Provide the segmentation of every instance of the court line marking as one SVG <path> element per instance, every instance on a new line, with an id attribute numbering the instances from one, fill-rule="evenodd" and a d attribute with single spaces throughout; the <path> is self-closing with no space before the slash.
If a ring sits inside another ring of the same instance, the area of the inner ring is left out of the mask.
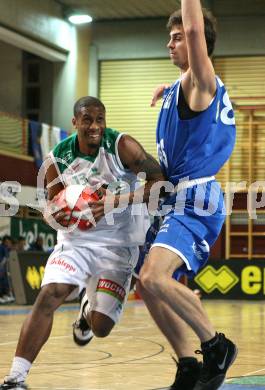
<path id="1" fill-rule="evenodd" d="M 265 371 L 265 366 L 264 368 L 250 372 L 247 373 L 239 376 L 238 377 L 234 377 L 226 379 L 226 383 L 236 379 L 239 379 L 243 377 L 247 377 L 251 376 L 256 373 L 260 372 Z"/>
<path id="2" fill-rule="evenodd" d="M 63 335 L 61 336 L 53 336 L 49 338 L 49 340 L 53 340 L 58 339 L 69 338 L 73 336 L 71 335 Z M 1 343 L 0 342 L 0 346 L 8 345 L 13 344 L 18 342 L 18 337 L 17 339 L 12 341 Z"/>
<path id="3" fill-rule="evenodd" d="M 0 310 L 0 315 L 7 315 L 26 314 L 30 312 L 32 308 L 26 309 L 10 309 Z M 244 374 L 239 377 L 228 378 L 225 383 L 228 383 L 236 378 L 247 377 L 265 370 L 265 368 L 257 370 Z M 70 306 L 60 307 L 58 311 L 61 312 L 78 310 L 78 305 Z M 144 305 L 143 301 L 131 301 L 127 302 L 127 306 L 140 306 Z M 58 339 L 69 338 L 73 335 L 64 335 L 62 336 L 54 336 L 49 338 L 49 340 L 54 340 Z M 144 359 L 147 357 L 143 357 L 143 358 L 121 362 L 110 363 L 110 365 L 115 364 L 126 364 L 135 361 Z M 216 317 L 215 320 L 224 319 L 228 317 L 232 318 L 237 316 L 229 314 L 224 316 Z M 12 344 L 17 343 L 17 338 L 16 340 L 3 343 L 0 343 L 0 346 L 8 345 Z M 133 330 L 141 329 L 145 329 L 147 328 L 142 326 L 140 327 L 134 327 Z M 61 390 L 72 390 L 72 388 L 55 388 Z M 47 389 L 47 387 L 35 387 L 35 389 Z M 121 330 L 117 329 L 112 332 L 118 333 L 122 331 Z M 84 390 L 81 388 L 74 388 L 74 390 Z M 89 390 L 97 390 L 96 388 Z M 260 315 L 258 312 L 256 315 Z M 105 390 L 102 387 L 101 390 Z M 88 389 L 83 389 L 86 390 Z"/>
<path id="4" fill-rule="evenodd" d="M 30 307 L 22 308 L 16 308 L 16 306 L 5 306 L 7 307 L 2 306 L 0 310 L 0 315 L 9 315 L 28 314 L 32 309 L 33 305 L 28 306 Z M 57 312 L 61 312 L 79 310 L 79 306 L 77 302 L 76 304 L 72 304 L 65 306 L 64 305 L 60 306 L 57 310 Z M 140 300 L 134 300 L 136 301 L 131 300 L 133 301 L 127 301 L 126 306 L 127 307 L 137 306 L 141 306 L 144 305 L 144 302 Z"/>
<path id="5" fill-rule="evenodd" d="M 70 335 L 53 336 L 49 337 L 49 341 L 66 338 L 72 338 L 72 334 L 68 334 Z M 128 332 L 128 329 L 117 329 L 112 331 L 112 335 L 118 335 L 118 333 L 124 333 Z M 135 330 L 140 330 L 144 329 L 145 330 L 152 327 L 150 323 L 150 327 L 146 326 L 134 327 L 130 327 L 130 330 L 137 331 Z M 10 345 L 18 342 L 18 338 L 15 338 L 17 339 L 11 341 L 5 342 L 0 342 L 0 346 Z M 123 339 L 128 338 L 134 338 L 134 336 L 123 336 L 122 335 Z"/>
<path id="6" fill-rule="evenodd" d="M 49 374 L 57 374 L 62 375 L 66 372 L 68 372 L 70 376 L 69 370 L 70 371 L 77 371 L 83 370 L 88 368 L 93 369 L 99 367 L 119 365 L 119 364 L 124 365 L 142 361 L 143 360 L 156 356 L 164 352 L 165 351 L 165 347 L 161 344 L 152 340 L 150 340 L 143 338 L 136 338 L 139 340 L 143 340 L 160 347 L 161 348 L 157 351 L 145 356 L 122 361 L 112 362 L 106 363 L 98 361 L 98 362 L 94 361 L 86 363 L 79 363 L 85 366 L 81 367 L 83 368 L 77 367 L 78 368 L 74 367 L 72 369 L 58 368 L 54 370 L 50 370 L 50 368 L 47 372 L 43 368 L 40 374 L 39 370 L 39 366 L 33 366 L 31 370 L 31 375 L 35 375 L 46 374 L 49 372 Z M 81 371 L 78 375 L 83 376 L 87 375 L 87 372 L 81 373 Z M 32 369 L 33 369 L 38 370 L 38 372 L 34 372 Z M 87 389 L 90 390 L 98 390 L 96 389 Z M 111 357 L 115 358 L 115 356 Z M 101 389 L 99 390 L 103 390 L 105 389 Z"/>
<path id="7" fill-rule="evenodd" d="M 31 390 L 43 389 L 56 390 L 110 390 L 106 388 L 81 388 L 77 387 L 73 388 L 65 387 L 49 387 L 51 386 L 47 387 L 34 387 L 30 386 Z"/>
<path id="8" fill-rule="evenodd" d="M 0 315 L 17 315 L 21 314 L 22 315 L 30 313 L 32 310 L 32 306 L 25 308 L 14 308 L 11 307 L 13 306 L 4 309 L 0 309 Z M 62 305 L 57 311 L 57 312 L 61 312 L 78 310 L 80 306 L 76 305 L 72 305 L 64 306 Z"/>

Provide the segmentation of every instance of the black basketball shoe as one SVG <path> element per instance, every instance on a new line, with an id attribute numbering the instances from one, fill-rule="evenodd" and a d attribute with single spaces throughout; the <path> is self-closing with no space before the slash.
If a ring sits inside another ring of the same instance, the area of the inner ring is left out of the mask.
<path id="1" fill-rule="evenodd" d="M 86 289 L 83 289 L 80 294 L 80 308 L 77 320 L 73 323 L 73 338 L 75 343 L 79 346 L 84 346 L 88 344 L 92 339 L 94 335 L 87 322 L 84 316 L 84 311 L 87 305 L 88 305 L 88 301 L 86 293 Z"/>
<path id="2" fill-rule="evenodd" d="M 224 382 L 226 373 L 228 369 L 232 364 L 236 358 L 237 354 L 237 347 L 233 342 L 226 338 L 224 334 L 220 333 L 212 342 L 202 344 L 202 351 L 197 351 L 197 353 L 202 353 L 203 357 L 203 365 L 200 377 L 194 389 L 195 390 L 215 390 L 219 388 Z"/>
<path id="3" fill-rule="evenodd" d="M 202 363 L 198 362 L 196 358 L 190 357 L 186 358 L 180 358 L 178 363 L 173 357 L 177 365 L 177 371 L 174 383 L 167 389 L 170 390 L 193 390 L 195 385 L 199 378 L 202 366 Z"/>
<path id="4" fill-rule="evenodd" d="M 3 390 L 12 390 L 10 389 L 22 390 L 29 389 L 27 385 L 26 385 L 24 381 L 18 381 L 15 379 L 9 379 L 9 376 L 5 381 L 4 379 L 4 383 L 0 385 L 0 389 Z"/>

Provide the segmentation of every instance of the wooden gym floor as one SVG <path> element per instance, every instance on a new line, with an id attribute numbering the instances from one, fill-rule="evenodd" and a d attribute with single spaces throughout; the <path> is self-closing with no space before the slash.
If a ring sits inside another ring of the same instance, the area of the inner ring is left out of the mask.
<path id="1" fill-rule="evenodd" d="M 50 338 L 38 357 L 31 370 L 28 379 L 29 389 L 73 390 L 150 390 L 163 388 L 172 383 L 175 372 L 175 364 L 171 358 L 172 350 L 165 339 L 159 332 L 150 317 L 142 301 L 129 301 L 121 322 L 113 331 L 109 337 L 104 339 L 93 339 L 89 345 L 82 348 L 78 347 L 73 343 L 71 334 L 72 330 L 71 325 L 74 320 L 78 310 L 77 305 L 65 305 L 56 313 L 53 330 Z M 218 331 L 223 332 L 231 337 L 237 344 L 239 348 L 239 356 L 229 371 L 226 383 L 221 389 L 226 390 L 248 390 L 252 389 L 265 390 L 265 333 L 264 302 L 234 301 L 216 301 L 204 300 L 204 304 Z M 15 349 L 20 327 L 30 307 L 6 306 L 1 305 L 0 310 L 0 378 L 4 377 L 8 372 Z M 195 351 L 199 346 L 195 337 L 191 334 L 190 339 Z"/>

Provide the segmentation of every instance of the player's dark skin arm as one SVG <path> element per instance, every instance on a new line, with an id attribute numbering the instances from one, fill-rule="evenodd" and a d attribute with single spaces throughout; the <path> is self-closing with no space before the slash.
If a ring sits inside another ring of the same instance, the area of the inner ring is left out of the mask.
<path id="1" fill-rule="evenodd" d="M 45 174 L 46 186 L 48 194 L 48 201 L 51 201 L 64 187 L 63 183 L 61 181 L 57 170 L 54 164 L 50 158 L 49 157 L 44 161 Z M 52 214 L 53 219 L 58 223 L 64 225 L 62 222 L 66 215 L 64 211 L 59 211 L 57 212 Z M 48 206 L 44 211 L 44 218 L 47 223 L 50 224 L 50 218 L 51 216 L 50 211 Z"/>
<path id="2" fill-rule="evenodd" d="M 57 170 L 54 164 L 50 158 L 47 158 L 44 163 L 45 165 L 45 169 L 46 173 L 45 177 L 46 181 L 46 186 L 48 193 L 48 200 L 52 200 L 64 187 L 64 186 L 59 177 L 58 171 Z"/>
<path id="3" fill-rule="evenodd" d="M 147 153 L 141 145 L 133 138 L 127 135 L 126 135 L 121 138 L 118 145 L 119 155 L 123 165 L 137 175 L 140 173 L 144 173 L 146 182 L 144 186 L 144 194 L 142 194 L 142 190 L 137 190 L 134 192 L 130 193 L 129 200 L 129 204 L 143 202 L 148 202 L 150 195 L 150 191 L 154 183 L 165 180 L 158 162 L 156 161 L 154 157 Z M 120 199 L 116 199 L 119 201 Z"/>

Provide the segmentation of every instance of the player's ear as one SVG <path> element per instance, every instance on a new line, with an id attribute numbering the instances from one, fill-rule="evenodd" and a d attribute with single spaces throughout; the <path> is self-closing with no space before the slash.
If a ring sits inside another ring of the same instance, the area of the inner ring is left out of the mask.
<path id="1" fill-rule="evenodd" d="M 76 127 L 76 121 L 77 123 L 76 117 L 73 117 L 72 119 L 72 123 L 74 127 L 75 129 Z"/>

